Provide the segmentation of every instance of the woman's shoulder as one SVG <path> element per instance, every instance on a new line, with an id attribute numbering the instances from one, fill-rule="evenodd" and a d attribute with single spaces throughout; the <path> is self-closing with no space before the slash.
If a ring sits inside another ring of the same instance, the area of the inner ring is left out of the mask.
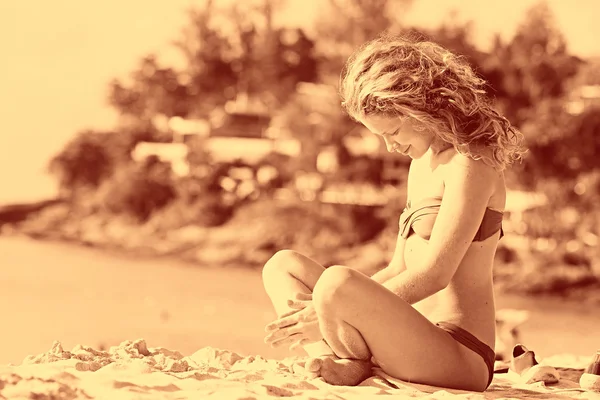
<path id="1" fill-rule="evenodd" d="M 489 177 L 499 177 L 503 175 L 503 173 L 492 165 L 483 159 L 477 159 L 469 155 L 461 153 L 455 150 L 449 151 L 444 156 L 441 164 L 443 165 L 445 170 L 449 173 L 459 173 Z"/>
<path id="2" fill-rule="evenodd" d="M 445 186 L 450 184 L 462 186 L 467 192 L 471 191 L 488 192 L 492 195 L 497 194 L 503 188 L 504 182 L 504 177 L 503 172 L 481 159 L 474 159 L 473 157 L 455 151 L 450 153 L 447 160 L 444 164 L 442 170 L 442 177 Z"/>

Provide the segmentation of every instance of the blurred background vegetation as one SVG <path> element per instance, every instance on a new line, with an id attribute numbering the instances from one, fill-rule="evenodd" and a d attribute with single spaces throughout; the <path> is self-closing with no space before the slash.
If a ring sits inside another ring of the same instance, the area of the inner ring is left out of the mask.
<path id="1" fill-rule="evenodd" d="M 356 47 L 384 30 L 397 33 L 417 31 L 394 11 L 410 7 L 414 0 L 375 0 L 323 1 L 328 10 L 320 19 L 312 36 L 301 29 L 274 27 L 273 19 L 285 0 L 263 0 L 222 6 L 213 0 L 188 11 L 188 21 L 172 44 L 186 59 L 184 68 L 160 64 L 155 54 L 146 54 L 128 77 L 115 77 L 108 87 L 108 101 L 121 117 L 113 130 L 81 130 L 48 164 L 60 187 L 60 198 L 38 204 L 8 206 L 0 210 L 0 227 L 4 234 L 24 233 L 37 238 L 65 240 L 141 254 L 179 257 L 204 265 L 259 267 L 278 249 L 294 248 L 325 264 L 345 264 L 371 273 L 387 264 L 393 250 L 399 215 L 403 207 L 408 160 L 387 154 L 381 143 L 341 112 L 336 84 L 344 61 Z M 500 241 L 494 276 L 499 290 L 539 295 L 548 294 L 600 302 L 600 262 L 598 238 L 600 231 L 600 164 L 596 159 L 600 146 L 600 60 L 572 56 L 547 4 L 541 1 L 527 12 L 514 37 L 507 41 L 497 37 L 490 52 L 475 47 L 470 23 L 448 23 L 418 32 L 464 56 L 487 82 L 498 109 L 524 133 L 529 151 L 523 163 L 507 172 L 509 195 L 505 228 L 507 236 Z"/>

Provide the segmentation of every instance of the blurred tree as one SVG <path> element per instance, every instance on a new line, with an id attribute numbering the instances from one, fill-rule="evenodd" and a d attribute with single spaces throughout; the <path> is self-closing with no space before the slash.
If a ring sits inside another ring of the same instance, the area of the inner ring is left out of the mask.
<path id="1" fill-rule="evenodd" d="M 324 59 L 320 69 L 321 78 L 330 83 L 336 82 L 342 67 L 349 55 L 359 46 L 368 40 L 372 39 L 384 31 L 395 33 L 400 32 L 400 23 L 403 12 L 398 11 L 408 9 L 412 4 L 414 0 L 329 0 L 323 6 L 323 10 L 315 24 L 318 45 L 317 52 L 320 59 Z"/>
<path id="2" fill-rule="evenodd" d="M 177 116 L 184 116 L 188 113 L 189 101 L 189 95 L 187 87 L 179 82 L 177 73 L 171 68 L 159 68 L 155 56 L 149 55 L 142 59 L 139 66 L 131 75 L 131 84 L 127 85 L 117 78 L 110 83 L 109 96 L 109 104 L 114 107 L 123 115 L 132 115 L 141 120 L 149 121 L 155 115 L 162 114 L 168 117 Z"/>
<path id="3" fill-rule="evenodd" d="M 117 78 L 110 83 L 109 101 L 121 114 L 134 116 L 142 120 L 150 120 L 154 115 L 161 114 L 169 117 L 178 116 L 205 116 L 216 107 L 221 106 L 241 94 L 260 97 L 265 103 L 276 107 L 285 102 L 298 81 L 316 81 L 316 62 L 312 53 L 314 44 L 301 30 L 277 29 L 273 28 L 273 16 L 282 4 L 283 0 L 262 0 L 258 2 L 234 3 L 224 8 L 217 8 L 214 0 L 207 0 L 203 7 L 189 10 L 189 23 L 183 28 L 181 37 L 172 43 L 185 58 L 185 66 L 180 72 L 170 68 L 161 68 L 153 55 L 146 56 L 132 74 L 130 85 Z"/>
<path id="4" fill-rule="evenodd" d="M 489 55 L 476 47 L 472 40 L 473 34 L 472 35 L 473 22 L 469 21 L 464 23 L 458 23 L 455 17 L 455 13 L 451 13 L 446 21 L 437 27 L 418 32 L 424 34 L 432 40 L 438 43 L 453 52 L 465 58 L 476 72 L 488 81 L 487 74 L 483 67 Z"/>
<path id="5" fill-rule="evenodd" d="M 266 1 L 263 14 L 257 4 L 249 2 L 241 3 L 235 3 L 230 9 L 226 10 L 227 19 L 234 24 L 234 32 L 229 38 L 237 50 L 235 58 L 231 63 L 238 76 L 236 91 L 251 96 L 261 93 L 260 83 L 264 75 L 269 72 L 261 70 L 257 61 L 261 55 L 272 59 L 273 41 L 273 35 L 271 22 L 273 5 L 271 1 Z"/>
<path id="6" fill-rule="evenodd" d="M 207 0 L 203 8 L 189 10 L 189 24 L 182 29 L 182 37 L 173 41 L 173 45 L 183 54 L 186 64 L 180 75 L 181 80 L 186 84 L 189 108 L 188 112 L 197 115 L 206 115 L 216 106 L 222 105 L 229 99 L 234 98 L 236 85 L 238 80 L 238 74 L 234 69 L 235 52 L 230 42 L 226 36 L 218 27 L 217 21 L 218 13 L 213 0 Z"/>
<path id="7" fill-rule="evenodd" d="M 59 186 L 64 193 L 69 196 L 77 195 L 80 189 L 96 189 L 106 180 L 110 178 L 118 168 L 131 162 L 131 152 L 140 141 L 156 141 L 161 139 L 160 135 L 149 121 L 144 121 L 131 117 L 123 118 L 118 131 L 108 131 L 86 130 L 77 133 L 73 139 L 67 143 L 63 149 L 51 159 L 48 165 L 49 171 L 58 178 Z"/>
<path id="8" fill-rule="evenodd" d="M 138 222 L 144 222 L 157 210 L 161 209 L 173 201 L 177 195 L 172 178 L 169 165 L 162 162 L 155 157 L 150 157 L 143 163 L 130 165 L 117 171 L 112 178 L 104 183 L 98 192 L 99 202 L 103 209 L 117 215 L 125 215 L 131 217 Z"/>
<path id="9" fill-rule="evenodd" d="M 275 51 L 276 57 L 273 85 L 271 85 L 271 89 L 279 101 L 279 104 L 284 104 L 290 97 L 294 90 L 297 83 L 302 82 L 316 82 L 318 79 L 318 61 L 314 52 L 315 42 L 308 37 L 302 29 L 288 29 L 285 28 L 276 30 L 276 46 Z"/>
<path id="10" fill-rule="evenodd" d="M 124 153 L 118 144 L 110 140 L 114 133 L 88 130 L 78 133 L 62 150 L 50 160 L 49 171 L 57 177 L 61 191 L 67 196 L 75 196 L 79 189 L 97 188 L 102 182 L 112 175 L 117 162 Z"/>
<path id="11" fill-rule="evenodd" d="M 600 85 L 600 57 L 595 57 L 586 60 L 582 62 L 578 71 L 571 81 L 571 88 L 575 88 L 584 85 Z"/>
<path id="12" fill-rule="evenodd" d="M 526 135 L 531 154 L 527 159 L 526 164 L 527 170 L 534 178 L 552 178 L 571 182 L 581 175 L 598 169 L 597 156 L 600 152 L 600 108 L 591 107 L 576 115 L 571 115 L 566 112 L 563 102 L 545 102 L 539 106 L 536 118 L 530 120 L 523 128 Z M 573 189 L 572 185 L 569 190 Z"/>
<path id="13" fill-rule="evenodd" d="M 551 11 L 547 3 L 542 1 L 531 8 L 528 12 L 525 21 L 519 26 L 513 39 L 505 45 L 497 35 L 493 47 L 487 62 L 484 66 L 485 74 L 498 97 L 503 99 L 503 108 L 506 115 L 515 125 L 519 126 L 528 118 L 536 104 L 545 99 L 554 99 L 559 98 L 564 94 L 566 81 L 576 73 L 579 65 L 579 59 L 568 54 L 566 42 L 562 34 L 556 25 Z"/>
<path id="14" fill-rule="evenodd" d="M 317 77 L 317 62 L 313 55 L 314 42 L 308 38 L 301 29 L 275 28 L 273 24 L 274 15 L 285 2 L 281 0 L 262 0 L 258 2 L 236 3 L 226 14 L 235 26 L 235 34 L 232 38 L 235 47 L 239 48 L 239 54 L 233 62 L 234 69 L 239 75 L 237 92 L 258 97 L 273 109 L 277 108 L 286 102 L 298 82 L 314 82 Z"/>
<path id="15" fill-rule="evenodd" d="M 335 87 L 327 85 L 310 86 L 304 91 L 293 94 L 288 102 L 280 111 L 279 119 L 281 124 L 296 139 L 301 143 L 301 152 L 293 161 L 295 165 L 294 169 L 309 172 L 316 172 L 316 161 L 319 154 L 327 147 L 334 147 L 340 166 L 346 165 L 352 159 L 343 143 L 343 138 L 358 126 L 342 110 L 339 104 L 339 99 Z"/>

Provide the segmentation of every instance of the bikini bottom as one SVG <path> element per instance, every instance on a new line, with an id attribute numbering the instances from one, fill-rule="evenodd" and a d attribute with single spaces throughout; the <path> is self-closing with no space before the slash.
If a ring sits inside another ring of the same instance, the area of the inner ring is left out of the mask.
<path id="1" fill-rule="evenodd" d="M 482 357 L 488 368 L 489 376 L 488 382 L 486 388 L 490 385 L 493 379 L 495 358 L 495 352 L 489 346 L 482 342 L 470 333 L 454 324 L 447 322 L 438 322 L 436 325 L 450 334 L 455 340 L 476 353 Z"/>

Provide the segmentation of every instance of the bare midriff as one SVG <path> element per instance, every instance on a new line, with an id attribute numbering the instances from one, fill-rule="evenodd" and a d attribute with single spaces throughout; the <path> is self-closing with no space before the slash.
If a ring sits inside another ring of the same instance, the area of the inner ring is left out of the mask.
<path id="1" fill-rule="evenodd" d="M 443 321 L 452 323 L 466 330 L 493 349 L 495 344 L 495 309 L 492 276 L 493 259 L 499 236 L 499 232 L 482 242 L 473 242 L 447 287 L 433 295 L 415 304 L 415 308 L 434 323 Z M 417 235 L 413 234 L 406 240 L 404 250 L 404 257 L 407 269 L 419 263 L 423 256 L 428 250 L 428 241 Z"/>

